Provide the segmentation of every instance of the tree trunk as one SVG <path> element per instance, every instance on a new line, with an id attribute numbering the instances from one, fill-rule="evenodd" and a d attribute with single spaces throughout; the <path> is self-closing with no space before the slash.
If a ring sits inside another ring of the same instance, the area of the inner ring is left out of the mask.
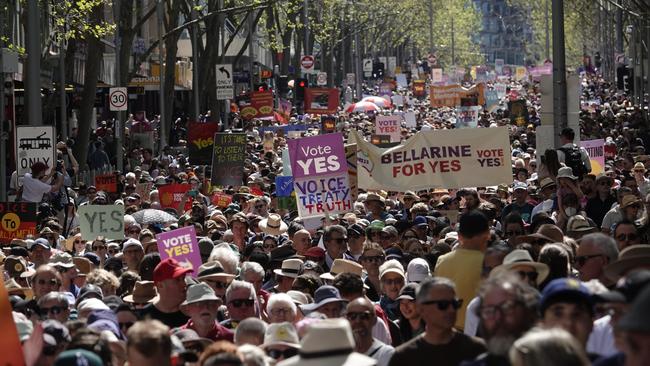
<path id="1" fill-rule="evenodd" d="M 91 36 L 87 34 L 86 39 L 87 48 L 86 55 L 84 85 L 83 87 L 77 140 L 73 150 L 82 170 L 86 170 L 87 157 L 92 121 L 92 117 L 94 106 L 98 77 L 100 71 L 101 59 L 103 56 L 103 45 L 99 39 Z M 100 24 L 103 19 L 104 9 L 104 5 L 99 5 L 92 10 L 90 18 L 92 24 Z"/>
<path id="2" fill-rule="evenodd" d="M 169 145 L 169 140 L 171 128 L 171 121 L 175 118 L 174 111 L 175 69 L 178 39 L 179 39 L 181 32 L 180 30 L 170 34 L 164 39 L 165 47 L 165 51 L 164 88 L 163 92 L 164 94 L 165 114 L 161 120 L 161 128 L 165 129 L 168 141 L 162 142 L 162 146 Z M 177 27 L 179 22 L 180 8 L 180 1 L 174 1 L 173 4 L 165 6 L 167 15 L 164 29 L 172 29 Z"/>

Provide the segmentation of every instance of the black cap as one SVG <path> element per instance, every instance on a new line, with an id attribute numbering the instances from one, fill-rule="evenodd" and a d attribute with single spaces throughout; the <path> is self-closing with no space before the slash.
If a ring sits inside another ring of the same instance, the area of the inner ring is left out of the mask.
<path id="1" fill-rule="evenodd" d="M 419 284 L 414 282 L 413 282 L 406 284 L 400 291 L 399 296 L 395 299 L 398 300 L 406 299 L 409 300 L 414 300 L 416 299 L 416 295 L 419 288 Z"/>
<path id="2" fill-rule="evenodd" d="M 560 136 L 565 137 L 568 139 L 573 140 L 575 137 L 575 133 L 573 129 L 571 128 L 565 128 L 561 131 Z"/>
<path id="3" fill-rule="evenodd" d="M 76 300 L 76 306 L 85 299 L 92 298 L 96 298 L 102 300 L 103 298 L 103 293 L 102 289 L 98 286 L 93 284 L 88 283 L 80 289 L 79 294 Z"/>
<path id="4" fill-rule="evenodd" d="M 617 328 L 624 331 L 629 331 L 650 334 L 650 312 L 647 311 L 650 307 L 650 286 L 646 285 L 637 297 L 632 304 L 631 308 L 621 319 L 618 324 Z"/>

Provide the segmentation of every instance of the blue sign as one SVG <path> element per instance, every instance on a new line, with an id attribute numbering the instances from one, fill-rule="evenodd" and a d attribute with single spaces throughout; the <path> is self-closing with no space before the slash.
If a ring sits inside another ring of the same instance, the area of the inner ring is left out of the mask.
<path id="1" fill-rule="evenodd" d="M 290 197 L 294 189 L 294 181 L 292 176 L 276 176 L 275 182 L 276 186 L 276 197 Z"/>

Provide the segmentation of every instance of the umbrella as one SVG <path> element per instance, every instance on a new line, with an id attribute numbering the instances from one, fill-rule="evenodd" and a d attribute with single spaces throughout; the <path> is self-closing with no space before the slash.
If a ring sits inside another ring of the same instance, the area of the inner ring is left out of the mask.
<path id="1" fill-rule="evenodd" d="M 166 223 L 173 222 L 177 220 L 177 218 L 170 214 L 164 211 L 156 209 L 146 209 L 133 213 L 132 215 L 136 221 L 140 224 Z"/>
<path id="2" fill-rule="evenodd" d="M 370 96 L 372 97 L 366 97 L 361 100 L 363 102 L 370 102 L 382 108 L 390 108 L 392 105 L 391 101 L 388 100 L 382 97 Z"/>
<path id="3" fill-rule="evenodd" d="M 345 111 L 348 113 L 360 112 L 363 113 L 374 112 L 378 112 L 380 111 L 380 107 L 373 103 L 365 101 L 361 101 L 361 102 L 354 103 L 347 107 Z"/>

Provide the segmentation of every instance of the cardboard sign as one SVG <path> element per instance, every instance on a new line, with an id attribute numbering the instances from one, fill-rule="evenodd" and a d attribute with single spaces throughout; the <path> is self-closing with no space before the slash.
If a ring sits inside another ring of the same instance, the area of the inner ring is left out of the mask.
<path id="1" fill-rule="evenodd" d="M 581 147 L 585 148 L 590 159 L 592 169 L 591 174 L 597 175 L 604 172 L 605 156 L 604 139 L 597 139 L 595 140 L 589 140 L 580 142 Z"/>
<path id="2" fill-rule="evenodd" d="M 322 115 L 321 118 L 321 128 L 324 134 L 325 133 L 334 133 L 336 130 L 336 117 L 334 116 Z"/>
<path id="3" fill-rule="evenodd" d="M 480 107 L 476 106 L 464 106 L 462 107 L 458 107 L 458 113 L 456 121 L 456 128 L 476 128 L 478 125 Z"/>
<path id="4" fill-rule="evenodd" d="M 442 82 L 443 72 L 444 71 L 440 68 L 435 68 L 431 70 L 431 74 L 432 82 L 434 83 L 438 83 Z"/>
<path id="5" fill-rule="evenodd" d="M 485 91 L 485 102 L 486 110 L 491 111 L 498 106 L 500 100 L 498 96 L 498 94 L 496 90 L 489 90 Z"/>
<path id="6" fill-rule="evenodd" d="M 246 134 L 237 134 L 217 133 L 214 137 L 214 145 L 213 154 L 211 184 L 221 186 L 240 186 L 243 182 L 243 166 L 246 155 Z"/>
<path id="7" fill-rule="evenodd" d="M 109 173 L 95 176 L 95 186 L 98 191 L 103 191 L 109 193 L 117 193 L 117 177 L 115 173 Z"/>
<path id="8" fill-rule="evenodd" d="M 170 208 L 177 209 L 181 201 L 184 194 L 191 189 L 191 184 L 170 184 L 168 185 L 161 186 L 158 188 L 160 203 L 162 208 Z M 183 210 L 187 210 L 191 209 L 191 199 L 188 199 Z"/>
<path id="9" fill-rule="evenodd" d="M 143 183 L 137 183 L 135 192 L 138 193 L 143 200 L 148 200 L 150 193 L 151 192 L 153 187 L 153 183 L 151 182 L 147 182 Z"/>
<path id="10" fill-rule="evenodd" d="M 248 120 L 255 118 L 273 117 L 273 91 L 254 91 L 246 95 L 239 97 L 238 102 L 240 109 L 240 115 L 243 119 Z"/>
<path id="11" fill-rule="evenodd" d="M 287 197 L 291 196 L 294 191 L 293 183 L 294 183 L 292 176 L 276 176 L 275 182 L 276 186 L 276 197 Z"/>
<path id="12" fill-rule="evenodd" d="M 401 123 L 402 117 L 398 115 L 392 115 L 388 116 L 382 115 L 377 115 L 375 123 L 375 131 L 377 135 L 388 135 L 390 142 L 400 142 L 401 138 Z"/>
<path id="13" fill-rule="evenodd" d="M 523 126 L 528 123 L 529 119 L 528 110 L 525 100 L 517 100 L 513 101 L 508 101 L 508 108 L 511 122 L 516 124 L 518 126 Z"/>
<path id="14" fill-rule="evenodd" d="M 485 104 L 484 92 L 485 84 L 481 83 L 470 87 L 472 88 L 467 89 L 458 84 L 454 85 L 436 86 L 431 86 L 430 100 L 431 106 L 436 108 L 443 107 L 454 107 L 460 105 L 461 98 L 477 98 L 477 104 L 481 105 Z"/>
<path id="15" fill-rule="evenodd" d="M 503 98 L 506 94 L 507 87 L 506 84 L 501 83 L 498 83 L 494 84 L 494 89 L 496 92 L 499 99 Z"/>
<path id="16" fill-rule="evenodd" d="M 288 145 L 294 179 L 294 189 L 296 196 L 298 211 L 301 217 L 313 217 L 331 213 L 347 212 L 351 210 L 352 204 L 348 179 L 348 170 L 343 143 L 343 135 L 336 133 L 297 139 L 288 141 Z"/>
<path id="17" fill-rule="evenodd" d="M 171 231 L 161 233 L 156 235 L 157 242 L 161 260 L 172 258 L 179 262 L 182 267 L 189 268 L 195 270 L 191 274 L 192 277 L 196 277 L 198 273 L 198 269 L 202 263 L 194 226 L 188 226 Z"/>
<path id="18" fill-rule="evenodd" d="M 337 112 L 339 105 L 339 90 L 335 88 L 305 88 L 305 113 L 316 114 L 333 114 Z"/>
<path id="19" fill-rule="evenodd" d="M 435 188 L 459 188 L 471 186 L 489 186 L 512 182 L 511 157 L 508 130 L 505 126 L 498 128 L 479 128 L 455 130 L 420 131 L 403 144 L 390 149 L 381 149 L 364 140 L 356 131 L 350 134 L 349 141 L 357 143 L 357 168 L 359 187 L 365 189 L 396 191 L 419 190 Z"/>
<path id="20" fill-rule="evenodd" d="M 31 235 L 36 237 L 37 211 L 37 203 L 19 202 L 0 202 L 0 244 L 9 244 L 13 238 L 24 239 Z"/>
<path id="21" fill-rule="evenodd" d="M 216 206 L 221 208 L 225 208 L 230 204 L 232 203 L 232 196 L 227 194 L 217 192 L 213 194 L 211 200 L 212 204 Z"/>
<path id="22" fill-rule="evenodd" d="M 405 121 L 405 124 L 407 128 L 416 128 L 417 125 L 415 112 L 411 111 L 406 111 L 403 116 Z"/>
<path id="23" fill-rule="evenodd" d="M 15 146 L 16 168 L 18 176 L 22 176 L 26 173 L 31 173 L 31 166 L 37 162 L 43 162 L 48 166 L 47 173 L 49 173 L 56 165 L 55 147 L 56 143 L 55 130 L 53 126 L 16 126 L 16 137 Z"/>
<path id="24" fill-rule="evenodd" d="M 424 80 L 415 80 L 412 82 L 413 90 L 413 96 L 416 97 L 425 97 L 426 95 L 426 81 Z"/>
<path id="25" fill-rule="evenodd" d="M 79 221 L 81 230 L 82 238 L 89 241 L 95 240 L 98 236 L 102 236 L 108 239 L 114 239 L 119 240 L 124 239 L 124 206 L 120 205 L 81 205 L 78 210 Z"/>
<path id="26" fill-rule="evenodd" d="M 515 76 L 516 80 L 522 80 L 526 77 L 527 71 L 525 67 L 523 66 L 517 66 L 515 72 Z"/>
<path id="27" fill-rule="evenodd" d="M 214 134 L 217 133 L 219 126 L 217 122 L 211 122 L 203 123 L 190 121 L 188 123 L 187 132 L 189 161 L 194 165 L 207 165 L 211 164 L 214 139 Z"/>

